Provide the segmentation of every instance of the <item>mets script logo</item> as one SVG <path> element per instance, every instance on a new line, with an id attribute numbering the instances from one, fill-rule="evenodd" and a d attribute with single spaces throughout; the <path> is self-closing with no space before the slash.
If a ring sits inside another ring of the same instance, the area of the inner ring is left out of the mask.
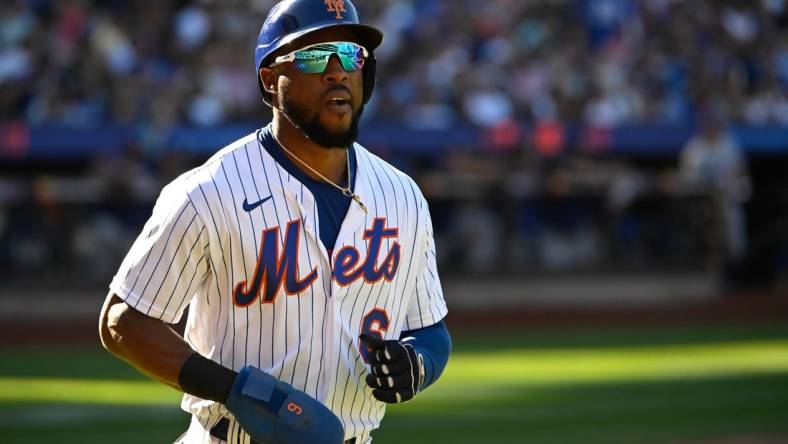
<path id="1" fill-rule="evenodd" d="M 237 307 L 247 307 L 260 298 L 260 303 L 273 303 L 282 288 L 289 295 L 297 295 L 307 290 L 318 277 L 317 267 L 313 267 L 308 273 L 302 273 L 299 269 L 299 247 L 302 230 L 300 219 L 288 222 L 284 235 L 284 245 L 281 250 L 280 226 L 270 228 L 263 231 L 254 273 L 251 281 L 245 280 L 239 282 L 233 287 L 233 302 Z M 334 256 L 332 278 L 341 286 L 346 286 L 362 278 L 366 283 L 374 283 L 381 280 L 392 281 L 399 267 L 401 246 L 397 241 L 389 241 L 390 249 L 380 261 L 381 251 L 385 239 L 396 239 L 398 235 L 398 228 L 386 228 L 386 218 L 376 218 L 369 229 L 365 230 L 363 238 L 367 242 L 366 257 L 362 259 L 360 251 L 351 246 L 344 247 Z"/>
<path id="2" fill-rule="evenodd" d="M 340 14 L 346 12 L 344 0 L 325 0 L 324 2 L 327 7 L 327 12 L 335 12 L 336 14 L 335 19 L 341 19 L 344 17 Z"/>

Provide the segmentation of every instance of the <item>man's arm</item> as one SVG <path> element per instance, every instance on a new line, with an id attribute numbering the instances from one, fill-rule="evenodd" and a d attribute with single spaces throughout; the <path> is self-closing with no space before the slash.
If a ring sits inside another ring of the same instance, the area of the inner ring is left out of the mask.
<path id="1" fill-rule="evenodd" d="M 361 333 L 360 340 L 366 345 L 369 355 L 370 373 L 366 375 L 366 383 L 372 389 L 372 395 L 381 402 L 396 403 L 410 400 L 420 391 L 432 384 L 441 374 L 447 363 L 451 348 L 451 339 L 443 319 L 448 314 L 438 274 L 432 224 L 427 203 L 422 197 L 425 231 L 424 243 L 421 250 L 424 259 L 419 267 L 419 273 L 414 294 L 404 312 L 405 318 L 404 330 L 398 339 L 383 340 L 384 336 Z"/>
<path id="2" fill-rule="evenodd" d="M 297 444 L 305 442 L 341 443 L 344 432 L 340 420 L 318 400 L 255 367 L 248 365 L 236 371 L 232 368 L 227 368 L 195 351 L 166 321 L 175 322 L 195 296 L 190 286 L 179 285 L 180 274 L 168 272 L 169 268 L 188 270 L 192 278 L 209 279 L 210 260 L 207 254 L 191 254 L 197 245 L 199 251 L 209 250 L 209 239 L 196 208 L 181 184 L 176 181 L 164 188 L 145 227 L 132 246 L 112 283 L 100 315 L 99 332 L 102 343 L 106 349 L 150 377 L 171 387 L 197 397 L 221 403 L 255 441 L 283 444 Z M 145 267 L 151 251 L 156 251 L 170 267 Z M 134 293 L 134 286 L 139 278 L 148 283 L 143 288 L 158 288 L 147 293 Z M 171 241 L 171 235 L 177 228 L 181 241 Z M 170 292 L 170 298 L 157 298 L 160 292 Z M 169 304 L 169 300 L 179 300 L 178 304 Z M 144 313 L 132 307 L 143 307 Z M 134 283 L 125 282 L 133 277 Z"/>
<path id="3" fill-rule="evenodd" d="M 147 316 L 135 310 L 114 294 L 110 293 L 102 309 L 99 325 L 101 341 L 106 349 L 147 375 L 169 386 L 193 395 L 223 403 L 250 436 L 256 441 L 289 444 L 305 442 L 342 443 L 344 431 L 340 420 L 323 404 L 301 391 L 252 366 L 246 366 L 238 373 L 202 356 L 194 350 L 165 322 Z"/>
<path id="4" fill-rule="evenodd" d="M 421 391 L 433 383 L 440 377 L 448 362 L 449 354 L 451 353 L 452 343 L 450 335 L 444 321 L 442 320 L 434 325 L 415 330 L 408 331 L 401 333 L 401 342 L 412 345 L 423 357 L 425 372 L 425 377 L 419 389 Z"/>
<path id="5" fill-rule="evenodd" d="M 103 345 L 107 350 L 133 366 L 146 375 L 171 387 L 203 398 L 221 402 L 225 401 L 237 374 L 199 355 L 165 322 L 145 315 L 132 308 L 116 295 L 110 293 L 105 301 L 100 317 L 99 328 L 100 337 Z"/>

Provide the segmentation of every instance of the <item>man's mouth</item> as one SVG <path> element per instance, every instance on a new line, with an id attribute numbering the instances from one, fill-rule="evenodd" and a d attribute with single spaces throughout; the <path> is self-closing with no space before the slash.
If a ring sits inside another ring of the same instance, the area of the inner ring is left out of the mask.
<path id="1" fill-rule="evenodd" d="M 348 112 L 351 110 L 351 106 L 349 98 L 334 96 L 325 101 L 327 107 L 337 112 Z"/>
<path id="2" fill-rule="evenodd" d="M 332 98 L 327 101 L 327 103 L 331 104 L 340 105 L 350 104 L 349 100 L 345 98 L 335 97 L 337 98 Z"/>

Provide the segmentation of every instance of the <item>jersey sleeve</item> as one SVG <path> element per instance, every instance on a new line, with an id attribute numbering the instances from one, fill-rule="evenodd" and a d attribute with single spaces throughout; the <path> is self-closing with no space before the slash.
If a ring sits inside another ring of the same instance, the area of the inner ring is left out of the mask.
<path id="1" fill-rule="evenodd" d="M 432 221 L 427 209 L 425 221 L 425 242 L 421 254 L 423 255 L 415 289 L 415 293 L 409 304 L 403 331 L 413 330 L 429 326 L 438 322 L 446 316 L 448 310 L 443 295 L 442 288 L 437 269 L 435 243 L 433 233 Z M 427 208 L 426 201 L 423 208 Z"/>
<path id="2" fill-rule="evenodd" d="M 209 266 L 208 249 L 208 239 L 205 227 L 186 191 L 174 183 L 164 188 L 155 205 L 152 215 L 135 241 L 110 284 L 110 289 L 129 305 L 146 315 L 170 323 L 178 322 L 197 290 L 208 277 Z"/>

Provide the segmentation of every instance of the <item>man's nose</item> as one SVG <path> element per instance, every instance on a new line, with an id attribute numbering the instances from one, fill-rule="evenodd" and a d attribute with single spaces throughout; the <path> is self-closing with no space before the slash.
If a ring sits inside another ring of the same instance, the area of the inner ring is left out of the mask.
<path id="1" fill-rule="evenodd" d="M 338 56 L 334 54 L 330 56 L 329 61 L 323 74 L 323 79 L 328 83 L 335 83 L 339 84 L 346 83 L 349 78 L 349 74 L 342 66 Z"/>

